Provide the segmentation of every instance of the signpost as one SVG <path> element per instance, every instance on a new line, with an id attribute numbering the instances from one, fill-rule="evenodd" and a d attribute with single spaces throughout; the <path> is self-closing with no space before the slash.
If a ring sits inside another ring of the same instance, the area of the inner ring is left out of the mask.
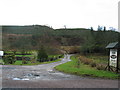
<path id="1" fill-rule="evenodd" d="M 117 67 L 117 49 L 110 49 L 110 66 Z"/>
<path id="2" fill-rule="evenodd" d="M 110 52 L 109 52 L 108 65 L 106 68 L 108 67 L 109 72 L 110 70 L 114 70 L 111 68 L 115 68 L 117 73 L 119 69 L 119 62 L 118 60 L 119 58 L 118 59 L 119 55 L 120 44 L 117 42 L 113 42 L 115 43 L 111 43 L 106 46 L 107 50 L 108 48 Z"/>

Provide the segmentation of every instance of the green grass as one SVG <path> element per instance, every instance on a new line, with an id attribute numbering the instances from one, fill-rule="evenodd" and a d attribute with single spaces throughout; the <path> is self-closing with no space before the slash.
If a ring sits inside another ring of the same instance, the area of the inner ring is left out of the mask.
<path id="1" fill-rule="evenodd" d="M 77 60 L 77 57 L 76 59 L 73 55 L 71 58 L 72 61 L 65 63 L 55 67 L 55 69 L 56 69 L 63 72 L 77 75 L 84 76 L 97 77 L 101 78 L 116 79 L 118 78 L 118 74 L 112 72 L 100 70 L 98 70 L 89 66 L 90 65 L 85 65 L 81 63 L 80 62 L 80 66 L 81 67 L 77 68 L 77 62 L 76 64 Z"/>
<path id="2" fill-rule="evenodd" d="M 31 63 L 31 61 L 27 61 L 27 64 L 22 64 L 22 61 L 17 61 L 13 64 L 6 64 L 9 65 L 33 65 L 46 64 L 56 62 L 61 61 L 61 59 L 58 59 L 54 61 L 42 62 L 38 62 L 38 61 L 35 63 Z"/>

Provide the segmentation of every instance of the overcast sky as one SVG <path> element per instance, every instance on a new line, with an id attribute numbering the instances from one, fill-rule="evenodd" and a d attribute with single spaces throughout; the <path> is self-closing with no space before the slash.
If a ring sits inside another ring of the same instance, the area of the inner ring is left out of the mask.
<path id="1" fill-rule="evenodd" d="M 0 12 L 1 10 L 0 17 L 0 25 L 31 25 L 35 24 L 52 26 L 54 28 L 63 28 L 63 27 L 65 24 L 67 28 L 88 28 L 92 26 L 94 29 L 99 25 L 103 26 L 110 27 L 118 28 L 118 1 L 120 0 L 0 0 Z"/>

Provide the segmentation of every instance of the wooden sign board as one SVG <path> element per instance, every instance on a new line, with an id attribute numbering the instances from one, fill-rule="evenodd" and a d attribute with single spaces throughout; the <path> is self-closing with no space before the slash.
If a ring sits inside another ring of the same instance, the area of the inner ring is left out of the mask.
<path id="1" fill-rule="evenodd" d="M 117 49 L 110 49 L 110 59 L 109 63 L 110 61 L 109 65 L 115 67 L 117 67 Z"/>
<path id="2" fill-rule="evenodd" d="M 3 56 L 4 54 L 4 52 L 2 51 L 0 51 L 0 56 Z"/>

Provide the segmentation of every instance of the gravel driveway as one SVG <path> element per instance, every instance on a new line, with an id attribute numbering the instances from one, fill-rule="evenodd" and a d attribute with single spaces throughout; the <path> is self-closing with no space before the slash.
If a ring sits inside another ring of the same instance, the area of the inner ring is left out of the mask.
<path id="1" fill-rule="evenodd" d="M 5 88 L 118 88 L 118 80 L 113 80 L 101 79 L 91 78 L 83 77 L 72 75 L 67 74 L 54 70 L 53 68 L 58 65 L 66 62 L 70 61 L 70 55 L 65 55 L 65 57 L 60 61 L 48 64 L 44 64 L 32 66 L 23 66 L 3 65 L 1 69 L 2 69 L 2 87 Z"/>

